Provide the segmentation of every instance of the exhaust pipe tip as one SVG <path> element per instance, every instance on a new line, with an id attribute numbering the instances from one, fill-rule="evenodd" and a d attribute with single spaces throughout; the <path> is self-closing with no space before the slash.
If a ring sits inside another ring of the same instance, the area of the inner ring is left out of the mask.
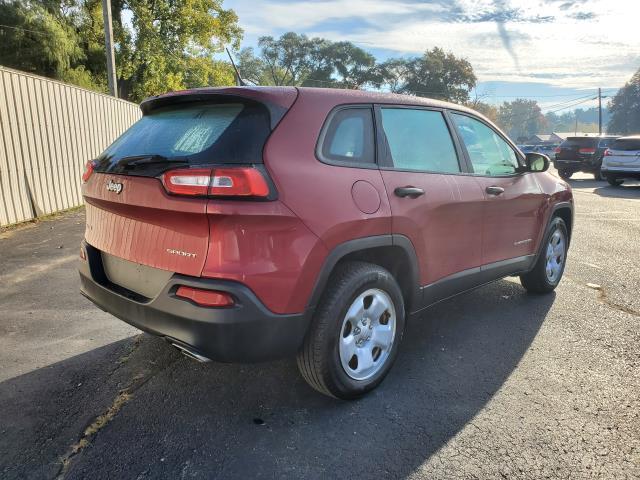
<path id="1" fill-rule="evenodd" d="M 182 345 L 175 343 L 171 343 L 172 346 L 176 348 L 185 356 L 193 360 L 203 363 L 211 362 L 212 360 Z"/>

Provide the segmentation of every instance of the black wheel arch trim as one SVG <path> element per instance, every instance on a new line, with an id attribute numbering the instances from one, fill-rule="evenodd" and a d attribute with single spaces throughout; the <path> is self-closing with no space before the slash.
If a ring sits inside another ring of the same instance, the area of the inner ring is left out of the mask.
<path id="1" fill-rule="evenodd" d="M 336 246 L 328 254 L 318 276 L 307 307 L 307 311 L 314 311 L 326 287 L 332 272 L 338 263 L 347 255 L 374 248 L 385 247 L 400 247 L 408 257 L 410 281 L 409 298 L 405 299 L 407 313 L 411 312 L 413 308 L 419 307 L 421 300 L 421 292 L 419 278 L 418 261 L 414 246 L 407 236 L 396 234 L 385 234 L 373 236 L 363 237 L 347 241 Z"/>
<path id="2" fill-rule="evenodd" d="M 554 204 L 553 205 L 550 212 L 539 247 L 536 252 L 531 268 L 534 268 L 544 247 L 544 240 L 547 236 L 552 221 L 557 211 L 563 209 L 569 209 L 571 214 L 571 225 L 566 226 L 568 231 L 567 248 L 570 246 L 572 233 L 574 225 L 574 210 L 572 202 L 566 201 L 562 201 Z"/>

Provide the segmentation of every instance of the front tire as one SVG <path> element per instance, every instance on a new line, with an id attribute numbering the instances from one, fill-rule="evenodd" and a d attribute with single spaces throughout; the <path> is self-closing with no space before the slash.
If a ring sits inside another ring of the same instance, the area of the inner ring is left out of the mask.
<path id="1" fill-rule="evenodd" d="M 402 293 L 396 281 L 388 271 L 378 265 L 362 262 L 347 262 L 337 267 L 315 313 L 313 321 L 297 359 L 299 370 L 308 384 L 321 393 L 341 399 L 356 399 L 377 387 L 387 374 L 396 358 L 405 327 L 405 313 Z"/>
<path id="2" fill-rule="evenodd" d="M 563 179 L 566 180 L 570 179 L 573 173 L 571 170 L 561 168 L 558 171 L 559 176 Z"/>
<path id="3" fill-rule="evenodd" d="M 556 288 L 562 277 L 564 271 L 569 241 L 568 231 L 564 220 L 558 217 L 554 217 L 551 222 L 544 238 L 538 258 L 534 267 L 530 272 L 520 275 L 520 280 L 522 285 L 528 292 L 537 293 L 550 293 Z"/>

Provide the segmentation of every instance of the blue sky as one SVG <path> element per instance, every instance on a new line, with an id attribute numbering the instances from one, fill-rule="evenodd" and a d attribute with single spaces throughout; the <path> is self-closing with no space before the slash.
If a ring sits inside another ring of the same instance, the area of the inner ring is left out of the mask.
<path id="1" fill-rule="evenodd" d="M 522 97 L 537 99 L 545 110 L 572 109 L 573 105 L 602 87 L 605 94 L 610 94 L 625 83 L 640 66 L 640 38 L 638 23 L 640 19 L 640 0 L 432 0 L 424 1 L 402 0 L 331 0 L 309 1 L 283 0 L 224 0 L 224 7 L 235 9 L 245 32 L 243 46 L 256 46 L 258 37 L 265 35 L 278 36 L 288 30 L 335 40 L 350 40 L 382 59 L 392 56 L 412 56 L 438 45 L 470 61 L 479 79 L 477 91 L 486 101 L 497 102 Z M 593 106 L 592 101 L 577 106 L 584 107 Z"/>

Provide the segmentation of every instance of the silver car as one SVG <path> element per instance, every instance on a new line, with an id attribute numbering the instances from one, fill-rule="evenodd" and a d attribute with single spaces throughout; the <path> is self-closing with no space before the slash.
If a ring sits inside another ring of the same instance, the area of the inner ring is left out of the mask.
<path id="1" fill-rule="evenodd" d="M 636 179 L 640 180 L 640 135 L 635 135 L 617 138 L 613 143 L 604 153 L 601 170 L 610 185 L 615 186 L 621 185 L 625 179 Z"/>

